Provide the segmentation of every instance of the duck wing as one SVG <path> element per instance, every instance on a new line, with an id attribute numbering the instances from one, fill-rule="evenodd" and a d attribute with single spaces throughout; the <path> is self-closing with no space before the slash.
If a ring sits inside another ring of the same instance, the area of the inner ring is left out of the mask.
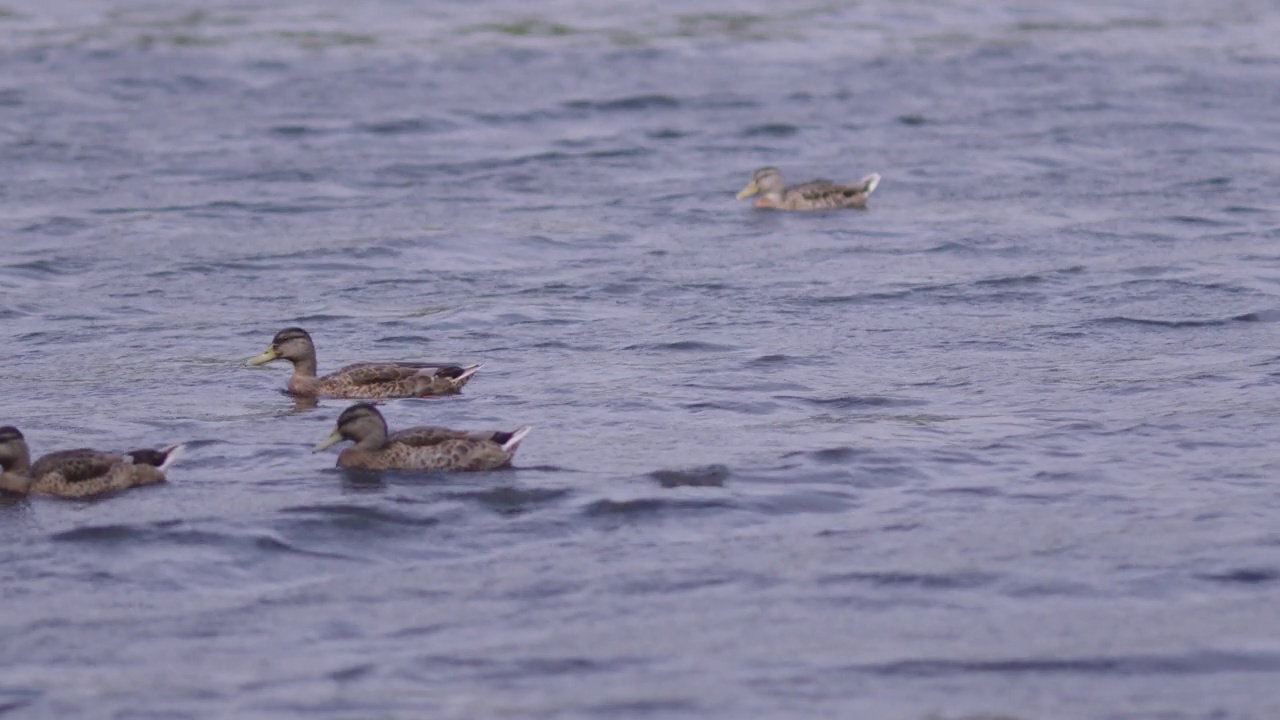
<path id="1" fill-rule="evenodd" d="M 36 478 L 51 474 L 59 474 L 69 483 L 84 482 L 100 478 L 110 473 L 112 467 L 124 461 L 120 456 L 90 449 L 74 449 L 47 454 L 35 462 L 31 469 L 31 477 Z"/>
<path id="2" fill-rule="evenodd" d="M 393 433 L 388 436 L 389 443 L 396 443 L 416 447 L 425 447 L 438 445 L 446 441 L 467 438 L 466 433 L 442 427 L 424 426 L 417 426 Z"/>
<path id="3" fill-rule="evenodd" d="M 818 199 L 828 197 L 848 197 L 862 193 L 864 188 L 840 184 L 824 179 L 818 179 L 788 188 L 788 192 L 795 192 L 807 199 Z"/>
<path id="4" fill-rule="evenodd" d="M 417 446 L 437 445 L 450 440 L 463 440 L 475 443 L 494 443 L 505 448 L 510 443 L 517 443 L 532 429 L 526 426 L 510 432 L 486 430 L 480 431 L 464 431 L 441 427 L 419 426 L 392 433 L 388 438 L 390 442 L 397 442 L 408 445 Z"/>
<path id="5" fill-rule="evenodd" d="M 377 385 L 402 382 L 420 376 L 434 376 L 442 374 L 446 377 L 456 377 L 466 371 L 461 366 L 445 364 L 421 363 L 389 363 L 365 362 L 346 366 L 326 378 L 342 379 L 354 386 Z"/>

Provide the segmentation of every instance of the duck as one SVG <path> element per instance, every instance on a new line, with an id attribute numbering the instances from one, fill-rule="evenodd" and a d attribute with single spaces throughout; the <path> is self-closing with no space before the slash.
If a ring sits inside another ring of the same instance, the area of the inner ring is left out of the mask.
<path id="1" fill-rule="evenodd" d="M 345 409 L 337 420 L 336 429 L 313 449 L 317 453 L 348 439 L 355 444 L 339 453 L 336 466 L 342 468 L 373 470 L 484 471 L 500 468 L 509 464 L 524 437 L 532 430 L 531 426 L 522 426 L 512 431 L 468 431 L 426 426 L 413 427 L 389 434 L 387 423 L 379 410 L 372 403 L 357 403 Z"/>
<path id="2" fill-rule="evenodd" d="M 483 364 L 464 366 L 452 364 L 405 362 L 365 362 L 348 365 L 328 375 L 316 377 L 316 350 L 310 334 L 300 327 L 290 327 L 277 332 L 265 352 L 246 361 L 248 365 L 254 366 L 287 359 L 294 368 L 287 386 L 288 392 L 297 396 L 317 396 L 346 399 L 377 399 L 432 396 L 457 394 Z"/>
<path id="3" fill-rule="evenodd" d="M 44 495 L 68 498 L 85 498 L 135 487 L 165 482 L 165 472 L 179 455 L 182 445 L 173 445 L 160 449 L 140 449 L 119 454 L 83 448 L 56 452 L 42 456 L 33 465 L 23 433 L 13 426 L 0 427 L 0 491 L 22 495 Z"/>
<path id="4" fill-rule="evenodd" d="M 774 167 L 766 167 L 756 170 L 750 183 L 735 196 L 740 200 L 760 194 L 753 204 L 754 208 L 799 211 L 850 208 L 864 209 L 868 198 L 878 185 L 881 179 L 879 174 L 873 173 L 866 176 L 855 185 L 843 185 L 820 179 L 789 187 L 785 185 L 780 171 Z"/>

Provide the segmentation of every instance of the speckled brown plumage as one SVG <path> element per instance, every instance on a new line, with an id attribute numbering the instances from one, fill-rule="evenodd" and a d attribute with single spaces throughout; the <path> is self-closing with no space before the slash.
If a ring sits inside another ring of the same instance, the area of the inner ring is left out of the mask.
<path id="1" fill-rule="evenodd" d="M 117 454 L 87 449 L 77 449 L 49 453 L 31 464 L 25 439 L 15 427 L 7 426 L 0 429 L 0 490 L 25 494 L 48 495 L 71 498 L 82 498 L 165 481 L 164 471 L 176 457 L 179 445 L 158 450 L 146 449 Z"/>
<path id="2" fill-rule="evenodd" d="M 340 453 L 337 462 L 339 467 L 379 470 L 449 470 L 472 471 L 492 470 L 509 464 L 523 438 L 532 428 L 525 426 L 511 432 L 491 431 L 461 431 L 438 427 L 415 427 L 389 434 L 385 419 L 372 404 L 359 403 L 346 409 L 338 419 L 336 431 L 316 447 L 318 451 L 344 440 L 351 440 L 356 444 Z"/>
<path id="3" fill-rule="evenodd" d="M 316 353 L 313 341 L 307 331 L 294 327 L 280 331 L 264 353 L 249 360 L 247 364 L 258 365 L 282 359 L 290 361 L 293 366 L 293 373 L 288 383 L 288 391 L 296 395 L 354 399 L 377 399 L 457 394 L 481 366 L 406 362 L 367 362 L 348 365 L 333 373 L 320 377 L 316 375 Z"/>
<path id="4" fill-rule="evenodd" d="M 870 174 L 854 185 L 843 185 L 824 180 L 816 180 L 789 187 L 785 186 L 780 171 L 770 166 L 756 171 L 751 182 L 737 194 L 737 199 L 744 199 L 757 194 L 761 195 L 752 203 L 755 208 L 800 211 L 851 208 L 865 208 L 869 196 L 877 187 L 881 177 L 877 174 Z"/>

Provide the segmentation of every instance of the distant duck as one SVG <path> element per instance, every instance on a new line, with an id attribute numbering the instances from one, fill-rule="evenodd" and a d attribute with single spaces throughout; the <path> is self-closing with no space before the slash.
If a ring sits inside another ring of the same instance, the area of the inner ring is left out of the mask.
<path id="1" fill-rule="evenodd" d="M 88 449 L 66 450 L 45 455 L 32 464 L 24 436 L 13 426 L 0 426 L 0 490 L 21 494 L 48 495 L 70 498 L 83 498 L 139 486 L 164 482 L 166 470 L 180 453 L 181 445 L 176 445 L 157 450 L 145 449 L 116 454 Z"/>
<path id="2" fill-rule="evenodd" d="M 337 467 L 376 470 L 443 470 L 482 471 L 496 469 L 509 464 L 521 441 L 533 428 L 523 426 L 511 432 L 491 431 L 463 431 L 437 427 L 413 427 L 390 434 L 384 418 L 371 403 L 357 403 L 347 408 L 338 418 L 336 430 L 314 448 L 318 452 L 345 440 L 354 441 L 354 445 L 343 450 L 337 460 Z"/>
<path id="3" fill-rule="evenodd" d="M 248 360 L 247 365 L 260 365 L 282 359 L 293 363 L 293 373 L 286 388 L 295 395 L 353 399 L 375 399 L 457 394 L 483 364 L 464 366 L 450 364 L 405 362 L 365 362 L 348 365 L 331 374 L 318 378 L 315 346 L 309 334 L 301 328 L 291 327 L 278 332 L 265 352 Z"/>
<path id="4" fill-rule="evenodd" d="M 779 169 L 772 167 L 765 167 L 756 171 L 750 183 L 737 194 L 739 201 L 757 194 L 761 195 L 753 203 L 754 208 L 800 211 L 849 208 L 865 208 L 869 196 L 876 188 L 881 179 L 879 174 L 873 173 L 865 177 L 855 185 L 841 185 L 825 180 L 814 180 L 799 185 L 786 187 Z"/>

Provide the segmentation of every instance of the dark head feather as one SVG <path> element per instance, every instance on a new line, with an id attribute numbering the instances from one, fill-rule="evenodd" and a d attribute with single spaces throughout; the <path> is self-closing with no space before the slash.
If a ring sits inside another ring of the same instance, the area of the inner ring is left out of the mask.
<path id="1" fill-rule="evenodd" d="M 304 339 L 311 341 L 309 333 L 303 329 L 298 327 L 289 327 L 280 331 L 273 337 L 272 344 L 275 345 L 280 344 L 289 340 L 298 339 Z"/>
<path id="2" fill-rule="evenodd" d="M 373 404 L 369 403 L 357 403 L 345 409 L 339 417 L 336 424 L 340 427 L 363 417 L 372 416 L 381 418 L 381 414 Z"/>
<path id="3" fill-rule="evenodd" d="M 24 437 L 20 431 L 14 426 L 4 426 L 0 428 L 0 442 L 6 442 L 14 440 L 23 440 Z"/>

